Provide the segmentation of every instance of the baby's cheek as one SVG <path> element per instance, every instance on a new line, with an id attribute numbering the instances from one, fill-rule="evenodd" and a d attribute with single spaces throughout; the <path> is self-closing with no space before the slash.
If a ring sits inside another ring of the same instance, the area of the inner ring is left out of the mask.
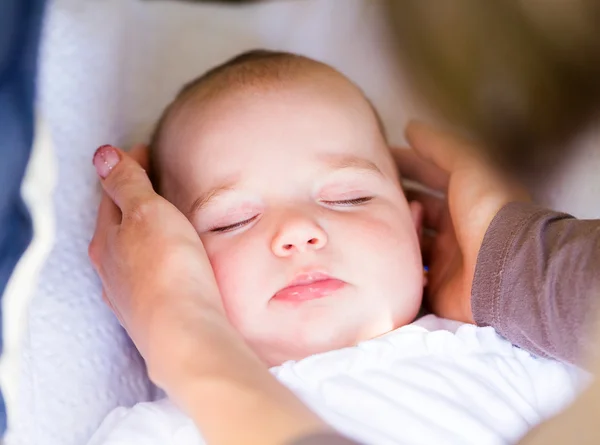
<path id="1" fill-rule="evenodd" d="M 368 262 L 371 266 L 368 270 L 377 275 L 377 279 L 370 277 L 375 281 L 396 287 L 401 284 L 402 289 L 419 288 L 422 275 L 422 263 L 418 239 L 415 228 L 401 212 L 379 212 L 374 216 L 366 216 L 360 223 L 353 227 L 353 234 L 350 238 L 354 240 L 357 249 L 361 254 L 361 263 L 364 263 L 365 255 L 372 255 Z"/>
<path id="2" fill-rule="evenodd" d="M 386 250 L 408 244 L 414 244 L 417 239 L 414 227 L 406 222 L 404 216 L 398 212 L 386 211 L 388 212 L 374 212 L 371 214 L 365 214 L 352 225 L 352 230 L 357 236 L 357 240 L 369 246 L 371 250 L 376 251 L 375 247 L 382 247 Z"/>
<path id="3" fill-rule="evenodd" d="M 246 247 L 238 243 L 228 246 L 222 246 L 217 250 L 206 248 L 221 295 L 224 307 L 230 321 L 237 329 L 243 332 L 256 307 L 255 303 L 251 297 L 254 293 L 253 277 L 257 276 L 253 268 L 254 264 L 252 252 Z"/>
<path id="4" fill-rule="evenodd" d="M 218 285 L 223 299 L 227 300 L 231 299 L 231 296 L 236 294 L 235 290 L 238 286 L 238 282 L 240 278 L 240 273 L 244 274 L 242 266 L 244 262 L 241 253 L 233 248 L 233 251 L 227 250 L 222 250 L 215 253 L 209 254 L 209 259 L 211 263 L 215 276 Z"/>

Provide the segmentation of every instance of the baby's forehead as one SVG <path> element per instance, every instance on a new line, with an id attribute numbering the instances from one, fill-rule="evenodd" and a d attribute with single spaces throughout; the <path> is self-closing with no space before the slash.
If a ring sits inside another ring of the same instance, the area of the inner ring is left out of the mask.
<path id="1" fill-rule="evenodd" d="M 277 108 L 278 104 L 290 106 L 284 109 L 293 108 L 292 100 L 297 105 L 296 109 L 305 110 L 304 119 L 320 119 L 314 112 L 319 103 L 324 103 L 341 116 L 358 112 L 360 125 L 380 133 L 385 137 L 376 111 L 360 89 L 344 76 L 329 66 L 304 58 L 299 58 L 272 65 L 268 64 L 243 66 L 207 74 L 198 80 L 187 85 L 165 115 L 160 143 L 162 150 L 168 147 L 171 152 L 168 161 L 162 154 L 157 167 L 170 177 L 181 169 L 177 165 L 185 162 L 184 149 L 192 138 L 203 137 L 205 133 L 232 133 L 237 125 L 252 125 L 254 118 L 253 111 L 268 108 Z M 274 127 L 285 118 L 285 113 L 272 113 Z M 215 152 L 210 156 L 226 157 L 226 153 Z"/>
<path id="2" fill-rule="evenodd" d="M 340 75 L 332 75 L 325 73 L 317 78 L 296 78 L 283 81 L 273 80 L 269 83 L 258 85 L 245 85 L 208 96 L 204 95 L 190 96 L 171 122 L 170 134 L 174 137 L 197 141 L 231 140 L 241 134 L 250 133 L 257 138 L 254 142 L 261 145 L 261 136 L 269 140 L 274 133 L 284 134 L 289 138 L 306 139 L 322 137 L 326 140 L 344 140 L 353 135 L 362 138 L 372 138 L 379 134 L 384 135 L 377 114 L 370 103 L 356 87 Z M 322 135 L 317 132 L 315 128 L 322 129 Z"/>
<path id="3" fill-rule="evenodd" d="M 160 145 L 171 146 L 185 135 L 187 137 L 216 131 L 227 132 L 240 125 L 251 125 L 261 115 L 271 111 L 272 128 L 275 132 L 282 119 L 298 119 L 299 113 L 303 119 L 320 119 L 324 122 L 331 122 L 331 119 L 322 119 L 323 115 L 336 116 L 347 121 L 353 119 L 360 122 L 360 126 L 366 128 L 374 128 L 384 134 L 381 122 L 374 108 L 359 88 L 339 73 L 328 67 L 310 65 L 300 68 L 306 71 L 295 76 L 290 75 L 285 77 L 267 76 L 256 82 L 227 83 L 220 77 L 215 79 L 209 78 L 205 83 L 186 90 L 181 98 L 173 104 L 163 123 Z"/>

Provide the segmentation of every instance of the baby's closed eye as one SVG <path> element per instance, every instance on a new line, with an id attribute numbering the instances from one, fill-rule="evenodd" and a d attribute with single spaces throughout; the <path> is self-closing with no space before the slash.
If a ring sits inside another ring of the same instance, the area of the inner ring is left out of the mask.
<path id="1" fill-rule="evenodd" d="M 346 199 L 326 200 L 321 200 L 322 203 L 333 206 L 356 206 L 368 203 L 370 201 L 375 197 L 372 196 L 362 196 L 358 197 Z"/>
<path id="2" fill-rule="evenodd" d="M 221 223 L 220 225 L 218 224 L 210 228 L 209 231 L 215 233 L 219 233 L 232 231 L 238 228 L 240 228 L 256 220 L 260 216 L 257 214 L 247 219 L 243 219 L 237 222 L 226 224 Z"/>

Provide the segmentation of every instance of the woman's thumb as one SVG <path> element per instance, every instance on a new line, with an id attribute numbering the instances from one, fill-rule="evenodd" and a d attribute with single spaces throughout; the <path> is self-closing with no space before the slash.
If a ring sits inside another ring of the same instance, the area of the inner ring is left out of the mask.
<path id="1" fill-rule="evenodd" d="M 109 145 L 104 145 L 97 149 L 93 158 L 93 163 L 100 178 L 104 190 L 120 209 L 123 214 L 127 213 L 130 209 L 146 199 L 152 198 L 155 194 L 147 174 L 138 161 L 131 156 L 119 149 Z M 143 162 L 147 157 L 143 152 L 142 147 L 136 147 L 136 151 L 132 154 Z"/>

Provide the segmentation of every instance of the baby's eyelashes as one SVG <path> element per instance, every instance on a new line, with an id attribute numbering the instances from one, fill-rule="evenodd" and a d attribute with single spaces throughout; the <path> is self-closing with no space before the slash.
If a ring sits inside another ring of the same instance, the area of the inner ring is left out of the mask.
<path id="1" fill-rule="evenodd" d="M 232 232 L 247 226 L 256 221 L 256 220 L 269 209 L 262 208 L 251 211 L 239 211 L 239 209 L 229 209 L 221 218 L 213 218 L 209 215 L 205 215 L 204 224 L 199 224 L 201 228 L 200 232 L 205 232 L 218 234 L 221 233 Z M 341 193 L 329 194 L 328 199 L 320 198 L 316 200 L 315 204 L 329 208 L 333 211 L 342 210 L 349 210 L 354 207 L 359 207 L 367 204 L 373 200 L 375 196 L 367 194 L 357 193 Z"/>
<path id="2" fill-rule="evenodd" d="M 337 206 L 356 206 L 360 205 L 365 204 L 372 200 L 374 198 L 371 196 L 366 196 L 360 197 L 350 199 L 336 200 L 321 200 L 321 202 L 328 205 Z"/>
<path id="3" fill-rule="evenodd" d="M 216 205 L 211 206 L 198 212 L 193 220 L 194 225 L 200 233 L 215 233 L 228 232 L 244 226 L 256 220 L 264 211 L 264 204 L 250 201 L 244 202 L 227 202 L 229 203 L 220 202 Z"/>
<path id="4" fill-rule="evenodd" d="M 237 218 L 229 216 L 226 221 L 213 224 L 206 231 L 213 233 L 219 233 L 230 232 L 248 225 L 255 221 L 260 215 L 260 213 L 256 213 L 249 217 L 241 216 Z M 329 200 L 321 199 L 319 202 L 329 207 L 338 208 L 344 208 L 355 207 L 367 204 L 374 199 L 374 196 L 358 196 L 353 198 Z"/>
<path id="5" fill-rule="evenodd" d="M 257 219 L 259 215 L 258 214 L 250 218 L 237 222 L 221 226 L 218 226 L 210 228 L 209 231 L 215 233 L 219 233 L 232 231 L 238 228 L 240 228 L 252 222 Z"/>

